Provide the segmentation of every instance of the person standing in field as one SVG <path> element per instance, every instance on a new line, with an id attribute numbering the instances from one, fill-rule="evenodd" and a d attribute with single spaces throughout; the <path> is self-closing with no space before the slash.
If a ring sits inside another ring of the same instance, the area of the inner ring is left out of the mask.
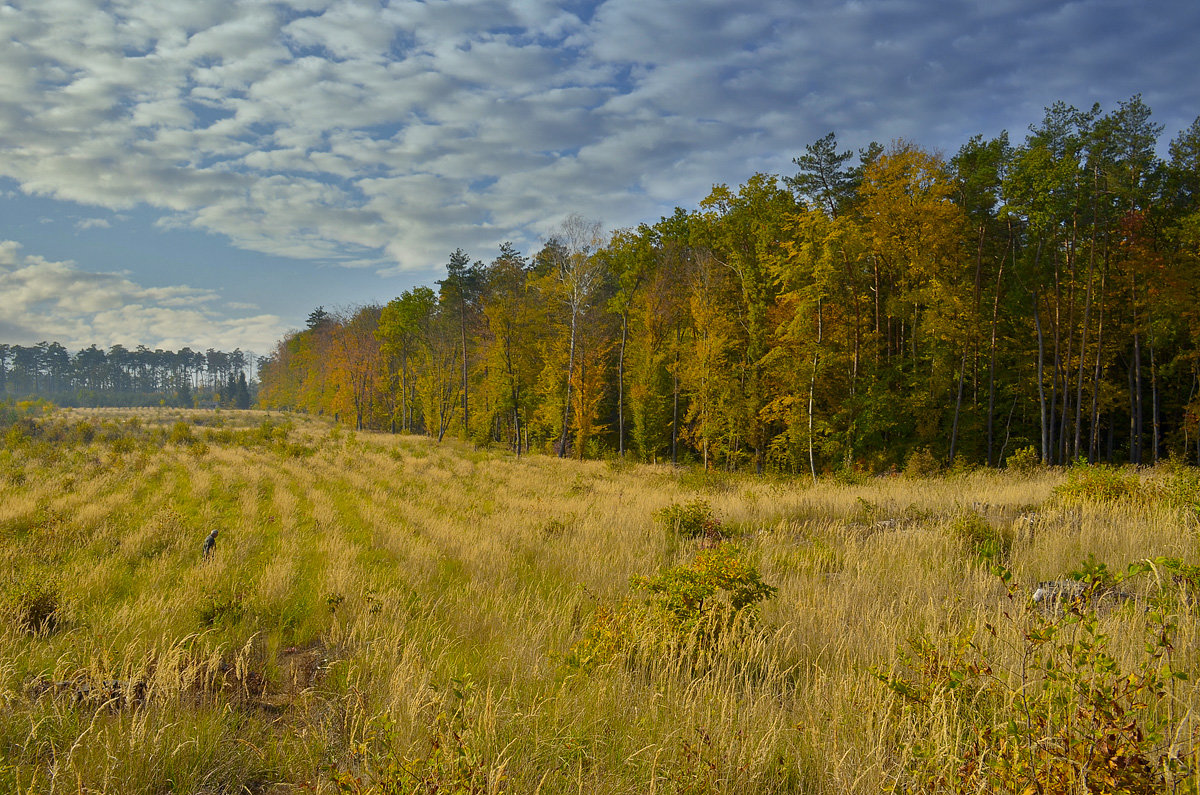
<path id="1" fill-rule="evenodd" d="M 203 543 L 202 550 L 202 560 L 208 560 L 212 554 L 215 547 L 216 538 L 218 534 L 218 529 L 214 528 L 206 538 Z"/>

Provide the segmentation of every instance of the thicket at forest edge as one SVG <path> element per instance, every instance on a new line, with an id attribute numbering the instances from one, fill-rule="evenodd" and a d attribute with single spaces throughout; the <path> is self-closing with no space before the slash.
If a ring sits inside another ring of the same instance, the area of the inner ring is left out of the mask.
<path id="1" fill-rule="evenodd" d="M 1048 464 L 1080 459 L 1149 463 L 1170 455 L 1200 459 L 1200 301 L 1200 117 L 1169 144 L 1165 160 L 1155 152 L 1162 129 L 1137 95 L 1109 113 L 1054 104 L 1020 144 L 974 136 L 949 161 L 908 141 L 841 152 L 832 133 L 807 147 L 792 178 L 757 173 L 736 189 L 718 184 L 698 208 L 605 236 L 597 223 L 573 216 L 530 258 L 505 244 L 489 263 L 455 250 L 437 290 L 418 286 L 390 302 L 332 315 L 320 308 L 260 366 L 260 405 L 335 414 L 361 428 L 389 428 L 583 457 L 630 453 L 642 460 L 703 461 L 706 465 L 796 472 L 886 468 L 918 455 L 992 465 L 1031 445 Z"/>

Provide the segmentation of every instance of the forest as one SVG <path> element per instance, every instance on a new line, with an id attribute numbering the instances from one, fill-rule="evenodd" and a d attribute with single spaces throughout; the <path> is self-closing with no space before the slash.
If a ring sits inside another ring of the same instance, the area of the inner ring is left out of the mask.
<path id="1" fill-rule="evenodd" d="M 0 344 L 0 399 L 48 399 L 59 405 L 80 407 L 153 406 L 165 405 L 188 408 L 201 405 L 212 405 L 246 409 L 251 405 L 255 382 L 246 378 L 253 365 L 253 355 L 237 349 L 230 353 L 212 349 L 206 351 L 149 349 L 139 344 L 133 351 L 118 343 L 106 351 L 93 344 L 72 354 L 60 343 L 43 341 L 34 345 Z"/>
<path id="2" fill-rule="evenodd" d="M 706 468 L 793 473 L 884 471 L 924 460 L 943 465 L 1001 465 L 1017 451 L 1052 465 L 1083 460 L 1147 464 L 1171 457 L 1200 462 L 1200 117 L 1160 149 L 1163 129 L 1139 95 L 1110 110 L 1053 104 L 1020 142 L 975 136 L 948 157 L 905 140 L 843 152 L 833 132 L 804 148 L 793 176 L 754 174 L 736 189 L 718 184 L 694 210 L 679 209 L 655 223 L 604 233 L 600 223 L 572 214 L 537 252 L 527 255 L 506 244 L 487 262 L 456 248 L 437 287 L 415 287 L 385 304 L 311 313 L 306 327 L 286 336 L 260 365 L 259 406 L 327 414 L 358 428 L 457 436 L 481 445 L 578 457 L 630 456 L 640 461 L 702 462 Z"/>

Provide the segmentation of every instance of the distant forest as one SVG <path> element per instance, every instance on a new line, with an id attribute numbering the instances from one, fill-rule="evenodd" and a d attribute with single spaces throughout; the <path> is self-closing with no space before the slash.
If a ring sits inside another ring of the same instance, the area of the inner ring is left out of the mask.
<path id="1" fill-rule="evenodd" d="M 106 351 L 93 345 L 72 355 L 62 344 L 42 342 L 32 346 L 0 344 L 0 399 L 25 399 L 44 398 L 63 406 L 220 406 L 234 408 L 250 408 L 256 384 L 246 378 L 252 364 L 251 358 L 239 349 L 229 353 L 208 349 L 205 353 L 184 348 L 177 352 L 138 346 L 134 351 L 117 344 Z"/>
<path id="2" fill-rule="evenodd" d="M 832 133 L 807 146 L 790 177 L 756 173 L 736 189 L 717 184 L 699 208 L 603 235 L 599 225 L 574 215 L 531 257 L 505 245 L 489 263 L 455 250 L 436 289 L 418 286 L 388 303 L 333 314 L 317 309 L 305 328 L 287 336 L 260 368 L 262 406 L 334 414 L 357 427 L 400 430 L 579 457 L 629 454 L 640 460 L 696 461 L 712 467 L 791 472 L 878 471 L 919 459 L 999 466 L 1016 451 L 1055 464 L 1080 460 L 1150 464 L 1171 456 L 1197 461 L 1200 445 L 1200 117 L 1159 152 L 1160 126 L 1137 95 L 1110 112 L 1054 104 L 1021 142 L 975 136 L 948 158 L 906 140 L 844 152 Z"/>

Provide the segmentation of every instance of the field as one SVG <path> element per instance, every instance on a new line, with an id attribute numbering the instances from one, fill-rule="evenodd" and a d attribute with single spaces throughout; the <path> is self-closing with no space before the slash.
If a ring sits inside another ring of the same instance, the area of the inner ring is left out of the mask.
<path id="1" fill-rule="evenodd" d="M 256 413 L 163 410 L 60 411 L 9 426 L 0 455 L 0 791 L 16 793 L 491 793 L 828 793 L 896 791 L 1195 792 L 1200 660 L 1195 601 L 1200 578 L 1194 471 L 1166 466 L 1134 473 L 1093 467 L 809 481 L 502 454 L 414 437 L 349 433 L 318 419 Z M 1038 582 L 1072 579 L 1080 598 L 1032 602 Z M 201 543 L 218 528 L 214 554 L 202 561 Z M 738 612 L 738 587 L 757 588 Z"/>

